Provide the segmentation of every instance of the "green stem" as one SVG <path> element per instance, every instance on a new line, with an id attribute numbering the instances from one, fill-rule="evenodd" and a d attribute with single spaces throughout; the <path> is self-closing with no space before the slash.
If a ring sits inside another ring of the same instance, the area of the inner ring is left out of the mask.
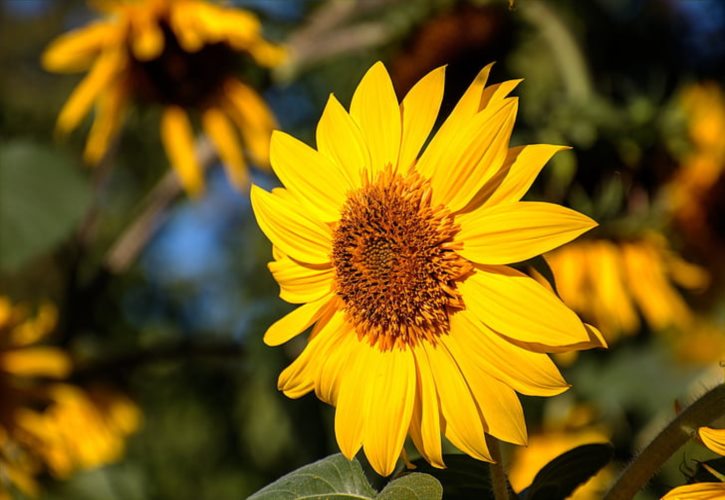
<path id="1" fill-rule="evenodd" d="M 705 394 L 680 413 L 624 470 L 604 498 L 604 500 L 627 500 L 632 498 L 676 451 L 690 439 L 693 434 L 699 427 L 707 425 L 719 417 L 725 414 L 725 384 L 720 384 Z"/>
<path id="2" fill-rule="evenodd" d="M 492 458 L 494 462 L 489 465 L 492 489 L 493 489 L 495 500 L 509 500 L 510 498 L 508 484 L 502 461 L 499 441 L 493 436 L 486 434 L 486 440 Z"/>

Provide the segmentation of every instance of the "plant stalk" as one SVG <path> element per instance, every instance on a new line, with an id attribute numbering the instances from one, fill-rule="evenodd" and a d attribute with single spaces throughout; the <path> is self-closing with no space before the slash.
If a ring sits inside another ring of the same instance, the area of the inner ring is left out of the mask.
<path id="1" fill-rule="evenodd" d="M 489 468 L 492 488 L 496 500 L 510 500 L 509 490 L 507 478 L 504 469 L 502 461 L 500 446 L 498 439 L 486 433 L 486 441 L 494 463 L 489 464 Z"/>

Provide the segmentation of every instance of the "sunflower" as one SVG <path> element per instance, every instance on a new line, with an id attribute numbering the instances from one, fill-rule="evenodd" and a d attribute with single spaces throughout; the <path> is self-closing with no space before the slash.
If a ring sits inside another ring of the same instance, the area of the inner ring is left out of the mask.
<path id="1" fill-rule="evenodd" d="M 676 285 L 691 290 L 702 289 L 708 284 L 709 275 L 703 268 L 685 261 L 670 248 L 665 238 L 655 233 L 650 233 L 639 238 L 623 241 L 596 239 L 578 241 L 555 250 L 546 255 L 556 281 L 557 290 L 564 302 L 583 317 L 599 327 L 609 341 L 614 341 L 622 334 L 635 334 L 641 326 L 639 312 L 651 329 L 660 330 L 670 327 L 684 328 L 690 325 L 693 314 Z"/>
<path id="2" fill-rule="evenodd" d="M 673 489 L 663 496 L 661 500 L 701 500 L 725 498 L 725 476 L 711 468 L 706 464 L 702 465 L 714 475 L 720 479 L 720 482 L 708 482 L 696 483 L 680 486 Z M 721 456 L 725 456 L 725 429 L 716 429 L 708 427 L 700 427 L 697 433 L 699 438 L 704 445 L 713 452 Z"/>
<path id="3" fill-rule="evenodd" d="M 376 62 L 363 77 L 353 96 L 349 113 L 331 95 L 317 126 L 317 151 L 283 132 L 273 133 L 270 154 L 273 169 L 286 188 L 275 188 L 271 193 L 253 185 L 250 197 L 259 226 L 272 242 L 274 259 L 268 266 L 280 286 L 283 300 L 302 305 L 270 326 L 263 338 L 268 345 L 281 345 L 313 325 L 305 351 L 279 375 L 279 389 L 294 399 L 314 390 L 320 399 L 335 406 L 335 432 L 342 454 L 351 459 L 362 447 L 373 468 L 383 476 L 392 473 L 408 432 L 419 452 L 434 466 L 443 467 L 441 433 L 460 450 L 481 460 L 491 460 L 484 433 L 520 445 L 527 441 L 522 409 L 516 393 L 546 396 L 562 393 L 568 386 L 546 353 L 602 346 L 604 341 L 595 329 L 583 324 L 550 290 L 506 264 L 523 261 L 573 239 L 596 225 L 589 217 L 549 203 L 519 201 L 550 156 L 565 148 L 546 144 L 508 148 L 518 101 L 508 96 L 518 80 L 485 87 L 491 65 L 481 71 L 423 152 L 419 154 L 436 120 L 444 88 L 444 67 L 433 70 L 414 86 L 399 105 L 385 65 Z"/>
<path id="4" fill-rule="evenodd" d="M 119 129 L 130 101 L 162 104 L 161 138 L 171 163 L 189 194 L 198 194 L 203 187 L 203 177 L 194 153 L 192 128 L 188 111 L 198 112 L 204 130 L 213 143 L 226 167 L 230 180 L 240 188 L 247 185 L 246 162 L 236 134 L 241 133 L 251 158 L 262 167 L 267 165 L 270 133 L 276 125 L 269 108 L 256 92 L 233 75 L 242 53 L 248 55 L 258 65 L 269 67 L 277 65 L 284 56 L 282 49 L 262 39 L 260 22 L 252 13 L 243 10 L 214 5 L 202 0 L 107 0 L 94 3 L 107 17 L 57 38 L 44 52 L 42 62 L 47 70 L 57 72 L 89 71 L 72 93 L 58 116 L 57 128 L 63 134 L 77 127 L 95 104 L 95 115 L 84 153 L 87 162 L 95 164 L 102 158 Z"/>

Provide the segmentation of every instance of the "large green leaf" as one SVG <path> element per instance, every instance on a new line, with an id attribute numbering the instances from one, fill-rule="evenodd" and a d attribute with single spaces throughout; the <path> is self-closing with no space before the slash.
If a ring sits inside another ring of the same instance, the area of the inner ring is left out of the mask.
<path id="1" fill-rule="evenodd" d="M 464 500 L 473 498 L 484 500 L 493 500 L 494 496 L 491 489 L 489 467 L 487 463 L 476 460 L 466 455 L 458 454 L 445 454 L 443 459 L 447 469 L 437 469 L 428 464 L 425 460 L 421 459 L 414 461 L 418 472 L 429 474 L 436 478 L 442 485 L 445 500 Z"/>
<path id="2" fill-rule="evenodd" d="M 248 500 L 288 500 L 303 499 L 307 500 L 322 499 L 338 500 L 347 499 L 374 499 L 377 493 L 369 484 L 360 465 L 356 460 L 350 461 L 341 454 L 335 454 L 291 472 L 251 496 Z"/>
<path id="3" fill-rule="evenodd" d="M 520 494 L 521 498 L 527 500 L 543 500 L 555 498 L 566 498 L 578 487 L 594 475 L 611 460 L 613 450 L 610 444 L 587 444 L 575 448 L 560 455 L 542 468 L 535 477 L 531 485 Z"/>
<path id="4" fill-rule="evenodd" d="M 18 268 L 30 259 L 47 251 L 66 237 L 79 221 L 87 208 L 91 198 L 88 184 L 79 172 L 80 168 L 68 156 L 42 145 L 20 140 L 0 144 L 0 270 L 10 271 Z"/>
<path id="5" fill-rule="evenodd" d="M 435 478 L 427 474 L 415 472 L 403 476 L 387 484 L 376 498 L 376 500 L 442 500 L 443 490 L 441 483 Z"/>

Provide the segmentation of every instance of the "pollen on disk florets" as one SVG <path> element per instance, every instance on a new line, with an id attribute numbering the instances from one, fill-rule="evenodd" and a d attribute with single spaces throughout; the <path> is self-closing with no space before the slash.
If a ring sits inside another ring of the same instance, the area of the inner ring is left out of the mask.
<path id="1" fill-rule="evenodd" d="M 465 306 L 455 284 L 471 270 L 471 264 L 457 254 L 452 240 L 458 229 L 450 212 L 442 206 L 432 207 L 430 183 L 414 173 L 404 177 L 387 168 L 348 196 L 341 213 L 341 218 L 334 231 L 332 259 L 336 272 L 336 292 L 345 304 L 345 311 L 360 337 L 383 350 L 414 345 L 420 340 L 435 341 L 438 336 L 448 332 L 450 313 Z"/>

